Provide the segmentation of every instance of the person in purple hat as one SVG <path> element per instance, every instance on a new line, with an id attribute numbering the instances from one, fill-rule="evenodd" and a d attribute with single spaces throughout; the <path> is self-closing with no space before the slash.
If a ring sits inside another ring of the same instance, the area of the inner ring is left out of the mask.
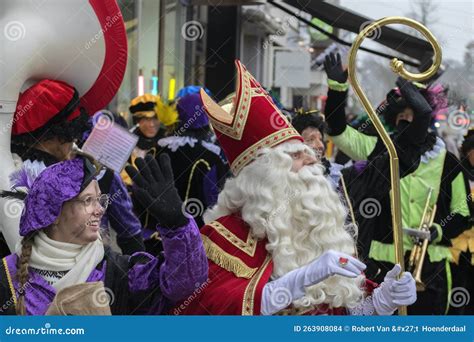
<path id="1" fill-rule="evenodd" d="M 45 79 L 39 82 L 20 94 L 12 128 L 12 151 L 22 159 L 22 165 L 9 178 L 15 178 L 17 173 L 27 173 L 30 185 L 39 173 L 47 167 L 73 157 L 73 143 L 86 140 L 98 119 L 99 115 L 112 115 L 112 112 L 98 112 L 93 116 L 88 117 L 88 113 L 80 106 L 78 91 L 70 85 L 63 82 Z M 113 199 L 107 209 L 102 221 L 102 226 L 112 228 L 116 233 L 117 244 L 124 254 L 132 254 L 136 252 L 145 250 L 140 222 L 133 212 L 131 200 L 125 185 L 118 174 L 107 168 L 96 177 L 102 192 L 109 194 Z M 0 257 L 6 256 L 12 252 L 19 238 L 18 233 L 18 224 L 14 228 L 14 239 L 10 237 L 9 248 L 0 248 Z M 109 118 L 114 122 L 120 123 L 118 116 Z"/>
<path id="2" fill-rule="evenodd" d="M 210 126 L 208 118 L 204 111 L 202 102 L 198 92 L 190 92 L 177 100 L 177 108 L 179 119 L 174 128 L 173 134 L 159 140 L 158 144 L 161 148 L 158 154 L 169 154 L 175 178 L 175 185 L 187 211 L 193 216 L 200 227 L 203 223 L 202 216 L 205 209 L 216 203 L 218 193 L 228 173 L 228 166 L 220 147 L 216 144 L 214 134 Z"/>
<path id="3" fill-rule="evenodd" d="M 169 158 L 163 154 L 158 162 L 151 157 L 137 159 L 138 171 L 128 166 L 127 170 L 135 183 L 136 193 L 139 199 L 149 210 L 159 222 L 157 228 L 163 240 L 164 252 L 159 258 L 144 252 L 135 253 L 131 256 L 119 255 L 103 244 L 101 236 L 99 223 L 109 203 L 108 196 L 101 193 L 95 177 L 96 170 L 88 160 L 80 158 L 64 161 L 48 167 L 36 178 L 27 194 L 16 192 L 2 193 L 9 196 L 24 197 L 25 206 L 20 221 L 21 242 L 17 247 L 16 252 L 4 258 L 0 266 L 0 314 L 44 315 L 55 299 L 55 306 L 62 306 L 55 298 L 62 290 L 86 283 L 103 282 L 107 293 L 111 298 L 109 302 L 112 314 L 161 314 L 174 303 L 187 297 L 207 279 L 208 263 L 196 223 L 181 211 L 182 202 L 174 186 Z M 18 181 L 17 186 L 25 185 Z"/>

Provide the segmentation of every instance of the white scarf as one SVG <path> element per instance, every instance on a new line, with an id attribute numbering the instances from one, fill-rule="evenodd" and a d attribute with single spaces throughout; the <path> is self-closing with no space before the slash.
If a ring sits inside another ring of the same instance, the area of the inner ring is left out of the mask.
<path id="1" fill-rule="evenodd" d="M 53 271 L 69 271 L 61 279 L 55 282 L 52 286 L 58 291 L 66 287 L 85 282 L 91 273 L 104 258 L 104 246 L 101 238 L 86 245 L 81 245 L 56 241 L 51 239 L 41 230 L 35 237 L 29 262 L 29 266 L 40 270 Z M 21 244 L 17 245 L 17 254 L 21 255 Z"/>

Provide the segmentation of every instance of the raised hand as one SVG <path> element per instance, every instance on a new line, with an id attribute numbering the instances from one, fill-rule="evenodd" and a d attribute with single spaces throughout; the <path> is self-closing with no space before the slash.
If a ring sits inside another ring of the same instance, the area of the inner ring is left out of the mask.
<path id="1" fill-rule="evenodd" d="M 188 218 L 184 214 L 182 208 L 182 201 L 174 184 L 174 179 L 169 157 L 166 153 L 159 156 L 159 164 L 152 156 L 148 155 L 143 159 L 138 157 L 135 162 L 137 166 L 138 170 L 131 166 L 126 166 L 126 171 L 134 183 L 133 194 L 136 198 L 156 219 L 159 225 L 170 229 L 183 226 L 188 223 Z"/>
<path id="2" fill-rule="evenodd" d="M 415 114 L 431 114 L 432 109 L 425 97 L 420 93 L 420 89 L 413 84 L 412 82 L 408 81 L 401 77 L 398 77 L 396 83 L 403 97 L 409 106 L 414 110 Z"/>
<path id="3" fill-rule="evenodd" d="M 347 70 L 344 70 L 341 61 L 341 57 L 339 53 L 335 54 L 331 53 L 326 56 L 324 64 L 325 71 L 327 75 L 328 79 L 330 79 L 339 83 L 346 83 L 348 78 Z"/>

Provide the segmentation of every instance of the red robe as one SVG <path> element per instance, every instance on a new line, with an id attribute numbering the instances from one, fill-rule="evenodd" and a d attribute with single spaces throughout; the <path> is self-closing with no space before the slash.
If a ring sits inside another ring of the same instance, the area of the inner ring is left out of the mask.
<path id="1" fill-rule="evenodd" d="M 258 240 L 250 235 L 250 227 L 236 214 L 219 218 L 200 229 L 209 264 L 209 278 L 207 282 L 195 291 L 193 295 L 173 308 L 170 313 L 177 315 L 260 315 L 262 294 L 265 284 L 270 281 L 273 269 L 273 264 L 271 256 L 265 248 L 267 240 Z M 326 305 L 320 305 L 315 308 L 298 309 L 291 307 L 281 311 L 280 315 L 315 315 L 319 314 L 338 315 L 346 314 L 345 308 L 330 308 Z M 376 284 L 367 281 L 367 292 L 371 293 Z"/>

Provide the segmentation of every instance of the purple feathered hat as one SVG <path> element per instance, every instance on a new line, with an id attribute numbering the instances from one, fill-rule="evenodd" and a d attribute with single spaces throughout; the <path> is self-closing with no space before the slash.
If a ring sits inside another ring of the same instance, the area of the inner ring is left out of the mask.
<path id="1" fill-rule="evenodd" d="M 197 129 L 205 127 L 209 125 L 209 121 L 207 116 L 203 108 L 203 104 L 199 93 L 194 93 L 183 96 L 179 99 L 177 103 L 177 109 L 179 116 L 179 127 L 183 127 L 187 129 Z"/>
<path id="2" fill-rule="evenodd" d="M 59 217 L 63 203 L 72 199 L 79 195 L 90 182 L 94 179 L 95 169 L 89 160 L 79 157 L 58 163 L 47 168 L 39 174 L 30 187 L 24 201 L 24 207 L 20 221 L 20 235 L 25 236 L 34 231 L 43 229 L 51 225 Z M 28 179 L 27 170 L 21 170 L 13 180 L 15 188 L 26 186 L 28 187 L 27 181 Z"/>

